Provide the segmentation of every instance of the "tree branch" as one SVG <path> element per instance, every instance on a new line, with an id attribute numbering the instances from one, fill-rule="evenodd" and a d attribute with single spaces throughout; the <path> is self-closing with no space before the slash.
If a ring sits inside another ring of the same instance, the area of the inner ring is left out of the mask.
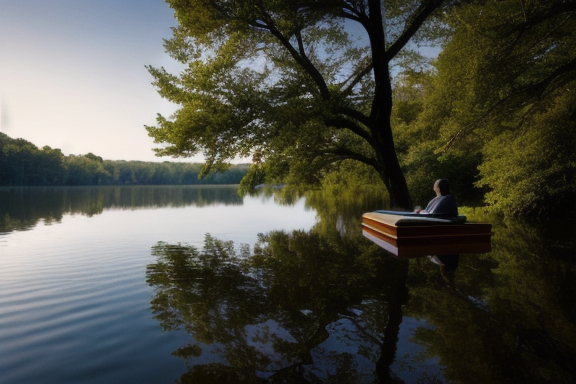
<path id="1" fill-rule="evenodd" d="M 368 75 L 373 69 L 373 63 L 370 61 L 363 69 L 359 71 L 355 74 L 353 74 L 344 81 L 344 84 L 349 83 L 343 90 L 343 94 L 345 95 L 349 95 L 352 91 L 353 87 L 361 81 L 364 76 Z M 353 81 L 349 82 L 351 78 L 352 80 Z"/>
<path id="2" fill-rule="evenodd" d="M 434 11 L 443 4 L 443 0 L 429 0 L 425 1 L 422 1 L 420 6 L 408 20 L 412 20 L 409 25 L 405 28 L 402 34 L 386 52 L 386 59 L 388 62 L 393 59 L 419 29 L 424 22 L 429 16 Z"/>
<path id="3" fill-rule="evenodd" d="M 346 107 L 341 107 L 340 109 L 339 107 L 339 112 L 346 116 L 347 116 L 354 119 L 358 121 L 362 124 L 366 126 L 367 126 L 372 123 L 371 122 L 369 118 L 362 113 L 354 109 Z"/>
<path id="4" fill-rule="evenodd" d="M 295 33 L 296 38 L 298 43 L 298 49 L 302 58 L 308 61 L 305 50 L 303 40 L 299 29 Z"/>
<path id="5" fill-rule="evenodd" d="M 371 158 L 343 147 L 339 147 L 332 150 L 326 150 L 322 151 L 323 154 L 328 155 L 332 155 L 342 159 L 349 159 L 356 160 L 372 167 L 377 167 L 377 161 L 373 158 Z"/>
<path id="6" fill-rule="evenodd" d="M 362 23 L 361 19 L 366 17 L 365 10 L 363 9 L 360 10 L 353 7 L 353 5 L 346 1 L 344 6 L 342 10 L 339 14 L 344 18 L 355 21 L 361 23 Z"/>
<path id="7" fill-rule="evenodd" d="M 269 29 L 272 35 L 278 39 L 281 44 L 285 47 L 293 58 L 312 79 L 318 87 L 321 95 L 324 100 L 328 100 L 331 96 L 327 85 L 323 76 L 307 57 L 300 55 L 298 51 L 282 33 L 273 25 L 269 25 Z"/>
<path id="8" fill-rule="evenodd" d="M 339 129 L 348 129 L 352 132 L 365 140 L 370 144 L 373 140 L 369 133 L 356 124 L 354 122 L 344 118 L 335 118 L 333 119 L 329 118 L 325 118 L 324 123 L 329 126 Z"/>

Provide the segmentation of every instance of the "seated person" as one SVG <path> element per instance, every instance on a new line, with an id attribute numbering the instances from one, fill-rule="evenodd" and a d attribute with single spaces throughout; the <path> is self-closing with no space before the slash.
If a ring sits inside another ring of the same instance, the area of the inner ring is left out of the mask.
<path id="1" fill-rule="evenodd" d="M 450 191 L 450 186 L 448 180 L 444 179 L 439 179 L 434 184 L 434 190 L 437 196 L 430 201 L 427 207 L 423 210 L 418 208 L 413 212 L 423 214 L 438 214 L 448 216 L 458 216 L 458 208 L 454 197 Z"/>

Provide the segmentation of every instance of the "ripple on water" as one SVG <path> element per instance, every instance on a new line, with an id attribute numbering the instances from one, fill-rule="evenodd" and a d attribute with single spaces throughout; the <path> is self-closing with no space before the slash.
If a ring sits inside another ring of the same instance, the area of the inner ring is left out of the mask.
<path id="1" fill-rule="evenodd" d="M 40 379 L 44 382 L 84 382 L 104 380 L 108 377 L 116 381 L 119 375 L 126 375 L 127 380 L 139 376 L 133 372 L 146 366 L 147 350 L 159 347 L 160 339 L 141 338 L 141 334 L 156 334 L 160 332 L 157 322 L 151 319 L 149 308 L 151 289 L 145 284 L 145 264 L 149 259 L 149 252 L 143 255 L 138 251 L 96 248 L 71 247 L 64 253 L 51 256 L 41 252 L 34 257 L 37 262 L 21 259 L 0 271 L 0 328 L 4 330 L 0 335 L 2 382 L 36 382 Z M 126 368 L 133 363 L 135 369 Z M 171 358 L 169 350 L 165 355 Z"/>

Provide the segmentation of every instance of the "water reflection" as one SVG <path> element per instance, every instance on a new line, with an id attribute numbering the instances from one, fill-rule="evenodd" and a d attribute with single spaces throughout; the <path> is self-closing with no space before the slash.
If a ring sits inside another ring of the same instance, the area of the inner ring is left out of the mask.
<path id="1" fill-rule="evenodd" d="M 352 383 L 443 383 L 447 382 L 484 383 L 548 383 L 571 382 L 575 381 L 576 311 L 573 304 L 576 276 L 573 256 L 574 244 L 565 239 L 556 241 L 553 246 L 543 241 L 541 232 L 525 223 L 509 221 L 498 224 L 491 254 L 461 255 L 449 283 L 428 258 L 398 260 L 359 234 L 340 236 L 335 227 L 330 230 L 297 231 L 290 233 L 274 231 L 261 236 L 253 250 L 207 236 L 203 250 L 180 244 L 159 243 L 152 249 L 157 261 L 147 267 L 147 282 L 156 289 L 151 305 L 154 316 L 165 331 L 184 330 L 190 337 L 173 354 L 186 360 L 189 370 L 179 380 L 183 383 L 229 382 Z"/>
<path id="2" fill-rule="evenodd" d="M 458 267 L 460 259 L 460 254 L 452 254 L 450 255 L 428 255 L 427 258 L 433 263 L 439 266 L 439 270 L 443 278 L 448 282 L 453 282 L 455 273 Z"/>
<path id="3" fill-rule="evenodd" d="M 68 187 L 0 188 L 0 232 L 9 232 L 15 230 L 25 230 L 34 226 L 38 221 L 42 220 L 47 224 L 58 223 L 65 214 L 81 214 L 89 216 L 100 214 L 106 209 L 136 209 L 162 207 L 206 206 L 215 204 L 236 205 L 242 204 L 242 199 L 238 194 L 236 186 L 112 186 L 108 187 Z"/>
<path id="4" fill-rule="evenodd" d="M 550 223 L 545 226 L 514 220 L 496 221 L 492 253 L 479 255 L 462 255 L 452 285 L 439 278 L 438 272 L 421 268 L 411 268 L 408 283 L 411 299 L 405 309 L 407 314 L 417 317 L 425 317 L 428 323 L 436 327 L 434 331 L 424 329 L 416 334 L 416 341 L 429 346 L 429 353 L 438 354 L 445 366 L 444 377 L 446 381 L 493 383 L 555 383 L 574 382 L 576 375 L 576 309 L 572 302 L 576 292 L 574 281 L 576 274 L 573 236 L 566 232 L 553 241 L 549 235 Z"/>
<path id="5" fill-rule="evenodd" d="M 154 316 L 165 330 L 183 329 L 190 334 L 192 341 L 173 353 L 188 360 L 191 369 L 182 378 L 182 382 L 210 382 L 209 373 L 213 371 L 212 382 L 222 382 L 222 375 L 232 378 L 231 382 L 318 382 L 373 382 L 374 370 L 384 345 L 393 352 L 397 335 L 389 325 L 400 320 L 396 316 L 404 299 L 388 300 L 400 295 L 396 282 L 402 286 L 407 263 L 383 257 L 379 250 L 363 242 L 353 242 L 297 231 L 290 234 L 276 231 L 260 237 L 253 254 L 249 255 L 246 249 L 238 257 L 232 244 L 208 237 L 202 252 L 193 247 L 160 243 L 152 251 L 159 259 L 147 268 L 147 282 L 157 290 L 151 303 Z M 209 366 L 195 362 L 199 356 L 217 361 Z M 215 364 L 227 367 L 215 370 Z"/>

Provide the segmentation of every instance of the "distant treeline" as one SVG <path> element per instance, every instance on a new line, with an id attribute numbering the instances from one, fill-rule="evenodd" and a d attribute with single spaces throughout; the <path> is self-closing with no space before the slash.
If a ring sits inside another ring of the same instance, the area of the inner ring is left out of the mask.
<path id="1" fill-rule="evenodd" d="M 91 153 L 84 155 L 73 155 L 65 156 L 60 149 L 53 149 L 47 145 L 41 149 L 23 139 L 13 139 L 4 133 L 0 133 L 0 186 L 67 186 L 90 185 L 181 185 L 204 184 L 238 184 L 249 168 L 249 164 L 232 165 L 228 171 L 221 173 L 212 173 L 201 179 L 197 178 L 203 165 L 198 163 L 155 162 L 112 160 L 104 160 L 100 157 Z"/>

